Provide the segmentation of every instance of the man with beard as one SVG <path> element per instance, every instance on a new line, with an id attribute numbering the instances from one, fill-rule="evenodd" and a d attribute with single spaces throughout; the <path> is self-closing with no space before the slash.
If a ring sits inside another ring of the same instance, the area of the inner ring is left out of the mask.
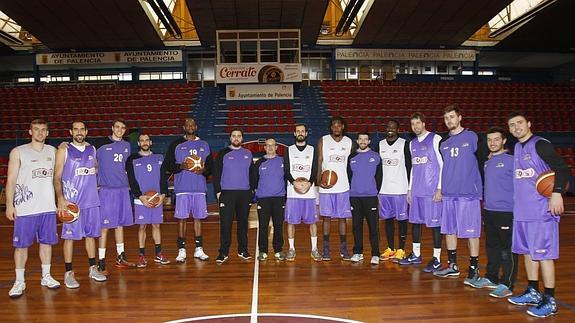
<path id="1" fill-rule="evenodd" d="M 186 118 L 183 127 L 184 135 L 171 143 L 165 155 L 164 163 L 162 164 L 161 175 L 162 194 L 168 192 L 168 178 L 174 173 L 174 192 L 176 196 L 176 204 L 174 216 L 178 221 L 178 236 L 177 240 L 178 254 L 176 258 L 177 263 L 184 263 L 187 257 L 185 245 L 187 230 L 187 222 L 191 213 L 194 223 L 195 243 L 194 258 L 206 261 L 210 257 L 203 251 L 202 220 L 207 218 L 207 203 L 206 199 L 207 187 L 206 179 L 212 171 L 212 160 L 211 151 L 208 143 L 197 136 L 197 122 L 192 118 Z M 199 156 L 204 163 L 202 169 L 188 170 L 185 160 L 192 155 Z"/>
<path id="2" fill-rule="evenodd" d="M 366 132 L 359 132 L 357 139 L 358 148 L 351 153 L 348 159 L 347 172 L 350 185 L 349 191 L 351 204 L 353 233 L 354 239 L 352 262 L 359 262 L 363 260 L 363 220 L 366 219 L 368 225 L 372 256 L 370 262 L 373 265 L 378 265 L 380 260 L 379 247 L 378 212 L 378 188 L 381 187 L 382 179 L 382 169 L 380 155 L 369 148 L 370 140 L 370 135 Z"/>
<path id="3" fill-rule="evenodd" d="M 382 174 L 383 178 L 378 197 L 379 201 L 379 217 L 385 220 L 385 230 L 388 246 L 381 256 L 381 260 L 388 260 L 399 261 L 405 258 L 405 245 L 407 233 L 408 211 L 407 207 L 408 175 L 411 170 L 411 155 L 409 147 L 405 139 L 399 137 L 398 133 L 399 125 L 398 121 L 393 119 L 388 121 L 386 129 L 387 137 L 379 142 L 379 153 L 382 163 Z M 394 218 L 398 223 L 398 232 L 399 244 L 397 250 L 395 246 L 394 234 L 395 229 Z"/>
<path id="4" fill-rule="evenodd" d="M 319 252 L 317 246 L 317 227 L 316 223 L 318 219 L 316 205 L 315 175 L 317 172 L 317 156 L 314 151 L 314 147 L 307 144 L 308 131 L 305 124 L 296 124 L 294 133 L 295 141 L 294 145 L 289 146 L 284 157 L 284 172 L 287 183 L 287 198 L 285 208 L 285 220 L 287 223 L 287 228 L 289 248 L 286 257 L 286 261 L 294 261 L 296 256 L 295 243 L 295 225 L 302 223 L 308 224 L 310 229 L 311 243 L 311 256 L 314 261 L 322 261 L 322 256 Z"/>
<path id="5" fill-rule="evenodd" d="M 250 171 L 253 166 L 252 159 L 252 153 L 241 146 L 243 139 L 243 134 L 242 130 L 238 128 L 234 128 L 230 134 L 230 145 L 219 151 L 217 158 L 214 164 L 214 178 L 213 185 L 219 205 L 220 219 L 220 243 L 219 254 L 215 261 L 219 264 L 225 262 L 228 258 L 229 250 L 231 242 L 231 231 L 233 219 L 235 214 L 237 221 L 238 256 L 246 261 L 252 258 L 248 250 L 248 239 L 247 235 L 249 210 L 251 205 L 252 197 L 252 192 L 255 188 L 255 183 L 250 183 Z"/>
<path id="6" fill-rule="evenodd" d="M 456 251 L 458 238 L 468 239 L 468 244 L 470 259 L 470 264 L 467 278 L 464 280 L 464 284 L 471 286 L 480 279 L 478 266 L 479 246 L 479 239 L 481 231 L 481 209 L 480 202 L 483 193 L 481 176 L 478 164 L 477 151 L 479 146 L 477 133 L 461 127 L 462 116 L 456 105 L 450 105 L 444 109 L 444 121 L 449 131 L 448 137 L 441 143 L 440 149 L 444 162 L 442 177 L 442 193 L 443 199 L 441 227 L 441 233 L 446 235 L 446 242 L 448 254 L 448 265 L 433 274 L 438 277 L 458 277 L 460 273 L 457 263 L 457 255 Z"/>
<path id="7" fill-rule="evenodd" d="M 399 261 L 400 265 L 422 264 L 421 247 L 422 224 L 431 229 L 433 238 L 433 256 L 423 271 L 430 273 L 440 269 L 440 261 L 442 238 L 440 231 L 442 200 L 441 192 L 443 161 L 439 149 L 441 136 L 426 130 L 425 117 L 422 113 L 416 112 L 410 118 L 411 127 L 416 136 L 409 144 L 411 153 L 412 165 L 406 198 L 410 205 L 409 212 L 409 222 L 413 224 L 412 229 L 413 240 L 412 245 L 412 253 L 406 258 Z"/>
<path id="8" fill-rule="evenodd" d="M 531 123 L 524 114 L 515 112 L 509 116 L 508 121 L 509 130 L 518 140 L 515 146 L 514 155 L 514 214 L 512 252 L 524 255 L 524 259 L 529 287 L 522 294 L 508 298 L 509 302 L 516 305 L 530 305 L 527 314 L 538 317 L 546 317 L 557 314 L 557 306 L 555 298 L 555 270 L 554 261 L 559 258 L 559 217 L 564 211 L 564 205 L 562 195 L 568 182 L 568 168 L 565 162 L 555 151 L 552 144 L 547 140 L 535 135 L 531 131 Z M 552 194 L 548 197 L 539 194 L 536 187 L 536 182 L 539 176 L 546 171 L 555 171 L 555 179 Z M 542 295 L 539 291 L 539 285 L 538 280 L 540 267 L 545 290 Z"/>
<path id="9" fill-rule="evenodd" d="M 6 188 L 6 216 L 10 221 L 14 221 L 13 242 L 16 279 L 8 294 L 13 299 L 21 296 L 26 288 L 25 277 L 25 268 L 28 256 L 28 250 L 35 240 L 39 243 L 39 253 L 42 271 L 41 285 L 53 289 L 59 288 L 61 284 L 50 275 L 52 251 L 52 246 L 58 243 L 56 220 L 56 206 L 54 192 L 53 180 L 55 157 L 55 148 L 44 143 L 49 133 L 47 121 L 36 119 L 30 123 L 29 133 L 32 138 L 31 142 L 17 147 L 10 152 Z"/>
<path id="10" fill-rule="evenodd" d="M 84 122 L 78 121 L 72 123 L 71 133 L 73 141 L 69 144 L 60 146 L 56 154 L 54 185 L 59 211 L 66 211 L 69 203 L 74 203 L 79 207 L 80 217 L 75 222 L 62 224 L 62 238 L 65 242 L 63 247 L 65 266 L 64 282 L 66 287 L 73 289 L 80 286 L 75 277 L 72 264 L 74 240 L 85 239 L 85 246 L 89 260 L 89 278 L 99 282 L 106 281 L 107 277 L 98 270 L 96 263 L 96 249 L 95 238 L 100 236 L 102 223 L 100 212 L 100 200 L 97 187 L 97 163 L 95 147 L 85 142 L 87 131 Z"/>
<path id="11" fill-rule="evenodd" d="M 160 170 L 164 157 L 160 154 L 155 154 L 151 151 L 152 141 L 148 134 L 140 134 L 138 138 L 138 145 L 141 149 L 129 157 L 126 163 L 126 169 L 132 193 L 134 197 L 134 207 L 135 223 L 139 225 L 138 239 L 139 245 L 139 259 L 137 265 L 138 268 L 143 268 L 147 266 L 147 261 L 145 255 L 146 228 L 147 224 L 152 224 L 152 234 L 155 245 L 155 255 L 154 262 L 164 265 L 171 262 L 162 254 L 160 225 L 163 221 L 163 200 L 165 196 L 165 192 L 161 192 L 160 183 Z M 149 191 L 153 191 L 159 194 L 160 202 L 157 206 L 149 203 L 149 197 L 144 194 Z"/>
<path id="12" fill-rule="evenodd" d="M 351 217 L 351 209 L 349 195 L 349 182 L 347 176 L 347 160 L 352 148 L 352 142 L 350 138 L 344 135 L 345 125 L 343 118 L 336 116 L 331 119 L 330 124 L 330 135 L 324 135 L 319 141 L 317 146 L 318 162 L 317 182 L 320 183 L 319 196 L 319 201 L 320 213 L 323 217 L 323 260 L 327 261 L 331 260 L 329 243 L 331 223 L 331 217 L 339 219 L 340 249 L 340 255 L 343 260 L 350 261 L 350 256 L 347 249 L 346 236 L 346 219 Z M 322 171 L 331 170 L 336 172 L 338 179 L 334 186 L 321 186 L 321 177 Z"/>

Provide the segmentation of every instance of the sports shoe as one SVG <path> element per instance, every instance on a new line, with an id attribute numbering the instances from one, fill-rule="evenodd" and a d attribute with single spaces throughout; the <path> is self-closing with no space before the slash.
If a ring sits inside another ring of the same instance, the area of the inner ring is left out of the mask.
<path id="1" fill-rule="evenodd" d="M 426 267 L 422 270 L 427 273 L 432 273 L 440 269 L 441 268 L 441 264 L 439 260 L 435 257 L 433 257 L 428 263 Z"/>
<path id="2" fill-rule="evenodd" d="M 347 245 L 346 243 L 342 243 L 341 245 L 340 243 L 340 256 L 344 261 L 348 261 L 352 258 L 351 257 L 347 249 Z"/>
<path id="3" fill-rule="evenodd" d="M 291 247 L 288 251 L 288 252 L 286 256 L 286 260 L 289 261 L 294 261 L 296 256 L 296 253 L 295 249 L 291 249 Z"/>
<path id="4" fill-rule="evenodd" d="M 323 258 L 321 254 L 320 254 L 318 249 L 316 248 L 311 251 L 311 257 L 314 261 L 319 262 L 323 260 Z"/>
<path id="5" fill-rule="evenodd" d="M 441 269 L 438 270 L 433 273 L 434 275 L 435 276 L 443 278 L 452 277 L 459 277 L 460 273 L 458 266 L 456 263 L 451 263 Z"/>
<path id="6" fill-rule="evenodd" d="M 529 308 L 527 311 L 527 314 L 537 317 L 544 318 L 549 316 L 554 315 L 558 312 L 555 298 L 547 295 L 544 295 L 543 299 L 537 306 Z"/>
<path id="7" fill-rule="evenodd" d="M 529 306 L 538 305 L 542 302 L 542 296 L 538 291 L 533 288 L 529 286 L 527 288 L 521 295 L 510 297 L 508 299 L 509 302 L 516 305 L 531 305 Z"/>
<path id="8" fill-rule="evenodd" d="M 204 252 L 203 247 L 196 247 L 194 251 L 194 258 L 200 259 L 201 261 L 205 261 L 209 259 L 209 256 Z M 183 255 L 184 261 L 186 257 L 185 252 L 186 254 L 185 249 L 180 249 L 183 250 L 184 256 Z"/>
<path id="9" fill-rule="evenodd" d="M 216 263 L 219 264 L 221 264 L 225 262 L 228 258 L 228 256 L 220 253 L 216 259 Z"/>
<path id="10" fill-rule="evenodd" d="M 243 259 L 246 260 L 248 260 L 252 258 L 252 256 L 248 253 L 250 252 L 245 251 L 243 252 L 238 253 L 238 256 Z"/>
<path id="11" fill-rule="evenodd" d="M 267 260 L 268 256 L 268 254 L 264 252 L 259 252 L 258 257 L 257 255 L 257 260 L 262 261 L 263 261 Z"/>
<path id="12" fill-rule="evenodd" d="M 362 261 L 363 261 L 364 257 L 363 254 L 353 254 L 353 255 L 349 260 L 352 262 L 356 263 Z"/>
<path id="13" fill-rule="evenodd" d="M 89 271 L 89 278 L 90 278 L 98 282 L 102 282 L 107 280 L 107 277 L 101 273 L 98 269 L 96 265 L 92 265 L 94 266 L 90 266 Z"/>
<path id="14" fill-rule="evenodd" d="M 281 252 L 277 252 L 274 254 L 274 258 L 279 261 L 283 261 L 287 259 L 286 258 L 285 255 Z"/>
<path id="15" fill-rule="evenodd" d="M 157 254 L 156 255 L 154 259 L 154 263 L 155 262 L 159 264 L 164 265 L 170 264 L 170 261 L 166 258 L 162 252 L 161 252 Z"/>
<path id="16" fill-rule="evenodd" d="M 41 286 L 45 286 L 50 289 L 56 289 L 60 287 L 61 285 L 59 281 L 55 280 L 49 273 L 42 277 L 41 282 Z"/>
<path id="17" fill-rule="evenodd" d="M 406 258 L 406 253 L 404 249 L 397 249 L 395 252 L 395 253 L 391 259 L 391 261 L 397 263 L 402 260 Z"/>
<path id="18" fill-rule="evenodd" d="M 26 288 L 26 283 L 22 281 L 15 281 L 12 287 L 9 292 L 9 297 L 12 298 L 17 298 L 21 296 L 25 290 Z"/>
<path id="19" fill-rule="evenodd" d="M 408 257 L 401 260 L 399 262 L 400 265 L 408 265 L 421 264 L 422 262 L 422 257 L 420 256 L 416 257 L 412 252 Z"/>
<path id="20" fill-rule="evenodd" d="M 126 256 L 125 253 L 122 252 L 121 254 L 117 256 L 116 265 L 116 267 L 121 268 L 131 268 L 136 267 L 136 264 L 132 263 L 128 261 Z"/>
<path id="21" fill-rule="evenodd" d="M 323 246 L 322 261 L 330 261 L 331 259 L 330 253 L 330 249 L 329 244 L 324 243 Z"/>
<path id="22" fill-rule="evenodd" d="M 178 254 L 176 258 L 176 262 L 178 263 L 182 263 L 186 261 L 186 250 L 185 248 L 181 248 L 178 250 Z"/>
<path id="23" fill-rule="evenodd" d="M 481 288 L 491 289 L 495 289 L 499 286 L 496 284 L 495 284 L 492 282 L 487 278 L 483 277 L 479 277 L 478 279 L 473 282 L 473 286 L 472 287 L 480 289 Z"/>
<path id="24" fill-rule="evenodd" d="M 512 295 L 512 291 L 505 285 L 504 284 L 500 284 L 498 285 L 497 285 L 496 289 L 489 293 L 489 296 L 497 298 L 504 298 Z"/>
<path id="25" fill-rule="evenodd" d="M 137 264 L 137 268 L 145 268 L 147 265 L 147 260 L 145 256 L 143 255 L 139 255 L 138 263 Z"/>
<path id="26" fill-rule="evenodd" d="M 470 267 L 469 270 L 468 277 L 464 279 L 464 285 L 466 285 L 475 288 L 480 288 L 482 287 L 478 287 L 477 281 L 481 278 L 479 275 L 479 271 L 478 269 L 474 269 Z"/>
<path id="27" fill-rule="evenodd" d="M 379 265 L 380 261 L 380 257 L 376 256 L 372 256 L 370 262 L 371 265 Z"/>
<path id="28" fill-rule="evenodd" d="M 70 289 L 80 288 L 80 285 L 75 278 L 75 275 L 73 271 L 67 271 L 66 273 L 65 271 L 64 282 L 66 287 Z"/>
<path id="29" fill-rule="evenodd" d="M 380 260 L 385 261 L 389 260 L 393 258 L 396 252 L 396 251 L 391 249 L 388 247 L 380 256 Z"/>

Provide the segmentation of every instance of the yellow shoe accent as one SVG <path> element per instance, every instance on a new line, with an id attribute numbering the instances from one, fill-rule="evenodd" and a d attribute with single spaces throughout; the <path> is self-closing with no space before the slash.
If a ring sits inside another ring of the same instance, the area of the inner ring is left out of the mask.
<path id="1" fill-rule="evenodd" d="M 406 258 L 406 254 L 404 250 L 402 249 L 397 249 L 393 257 L 391 258 L 393 262 L 398 262 L 398 261 Z"/>
<path id="2" fill-rule="evenodd" d="M 387 248 L 380 256 L 380 260 L 385 261 L 393 258 L 396 253 L 396 251 L 389 248 Z"/>

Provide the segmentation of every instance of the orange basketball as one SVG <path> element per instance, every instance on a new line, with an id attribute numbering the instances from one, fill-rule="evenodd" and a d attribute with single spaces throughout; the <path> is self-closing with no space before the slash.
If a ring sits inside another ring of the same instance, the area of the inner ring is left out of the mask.
<path id="1" fill-rule="evenodd" d="M 80 213 L 79 207 L 74 203 L 71 203 L 67 205 L 67 209 L 64 211 L 58 211 L 57 216 L 59 221 L 63 223 L 72 223 L 76 221 L 79 217 Z"/>
<path id="2" fill-rule="evenodd" d="M 197 173 L 199 173 L 203 171 L 204 167 L 204 162 L 201 156 L 196 155 L 192 155 L 187 157 L 184 161 L 187 170 Z"/>
<path id="3" fill-rule="evenodd" d="M 308 180 L 307 179 L 307 178 L 302 177 L 298 177 L 294 182 L 293 185 L 294 187 L 294 191 L 299 194 L 305 194 L 310 190 L 311 186 L 312 185 L 308 186 L 306 184 Z"/>
<path id="4" fill-rule="evenodd" d="M 331 170 L 326 170 L 322 172 L 320 180 L 320 186 L 324 187 L 329 187 L 334 185 L 337 183 L 338 177 L 336 172 Z"/>
<path id="5" fill-rule="evenodd" d="M 553 191 L 555 179 L 555 172 L 553 171 L 547 171 L 540 174 L 536 182 L 536 188 L 539 194 L 540 194 L 546 197 L 551 197 Z"/>
<path id="6" fill-rule="evenodd" d="M 143 194 L 148 197 L 148 202 L 153 206 L 151 207 L 156 207 L 162 202 L 161 199 L 161 194 L 157 192 L 153 191 L 147 191 L 147 192 Z"/>

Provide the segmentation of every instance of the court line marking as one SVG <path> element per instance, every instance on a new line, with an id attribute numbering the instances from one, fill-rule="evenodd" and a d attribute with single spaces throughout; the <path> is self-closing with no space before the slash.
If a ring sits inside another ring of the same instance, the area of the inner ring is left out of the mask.
<path id="1" fill-rule="evenodd" d="M 285 317 L 304 318 L 317 319 L 336 322 L 355 323 L 361 323 L 361 321 L 332 317 L 315 315 L 301 314 L 275 313 L 260 313 L 255 315 L 258 316 L 281 317 Z M 225 318 L 246 317 L 250 317 L 253 315 L 250 313 L 248 314 L 232 314 L 218 315 L 198 317 L 181 319 L 170 321 L 166 321 L 166 323 L 180 323 L 197 321 L 206 320 L 212 320 Z"/>
<path id="2" fill-rule="evenodd" d="M 255 238 L 256 245 L 254 259 L 255 262 L 254 267 L 253 288 L 252 289 L 252 298 L 250 323 L 257 323 L 258 319 L 257 320 L 258 314 L 258 305 L 259 283 L 259 261 L 257 258 L 259 254 L 259 242 L 258 244 L 259 239 L 260 229 L 258 224 L 256 231 L 256 240 Z"/>

